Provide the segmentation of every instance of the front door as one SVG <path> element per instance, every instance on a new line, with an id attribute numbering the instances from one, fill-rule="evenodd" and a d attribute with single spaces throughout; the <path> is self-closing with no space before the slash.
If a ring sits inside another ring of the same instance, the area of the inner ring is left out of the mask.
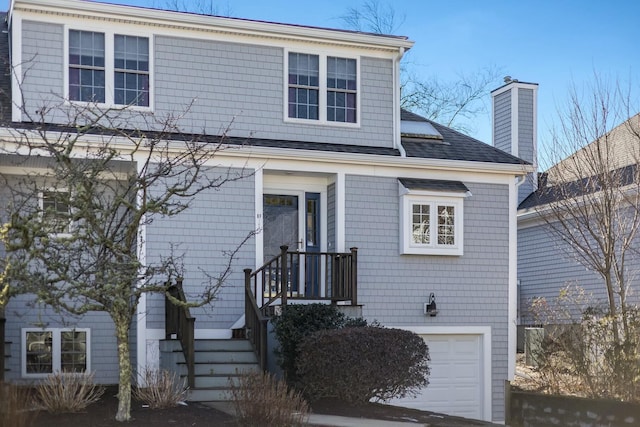
<path id="1" fill-rule="evenodd" d="M 303 193 L 297 194 L 264 194 L 263 199 L 263 211 L 264 215 L 263 226 L 264 262 L 269 261 L 280 254 L 280 246 L 287 245 L 290 251 L 320 252 L 320 193 Z M 294 293 L 298 293 L 308 296 L 320 296 L 320 255 L 307 255 L 303 258 L 294 257 L 290 270 L 289 286 Z M 305 284 L 300 290 L 299 282 Z"/>

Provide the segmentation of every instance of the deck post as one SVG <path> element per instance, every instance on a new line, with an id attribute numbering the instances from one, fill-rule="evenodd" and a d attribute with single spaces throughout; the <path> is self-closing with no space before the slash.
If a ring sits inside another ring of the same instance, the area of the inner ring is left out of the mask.
<path id="1" fill-rule="evenodd" d="M 351 254 L 351 305 L 357 305 L 357 276 L 358 278 L 357 269 L 357 254 L 359 248 L 355 247 L 350 248 Z"/>
<path id="2" fill-rule="evenodd" d="M 282 258 L 280 275 L 281 295 L 281 304 L 283 307 L 287 305 L 288 281 L 288 263 L 287 256 L 288 246 L 284 245 L 280 246 L 281 252 L 281 260 Z"/>

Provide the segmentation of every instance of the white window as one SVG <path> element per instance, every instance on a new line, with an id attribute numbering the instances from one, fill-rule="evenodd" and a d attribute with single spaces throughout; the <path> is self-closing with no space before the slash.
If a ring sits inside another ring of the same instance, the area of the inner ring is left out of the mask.
<path id="1" fill-rule="evenodd" d="M 400 184 L 401 191 L 400 195 L 401 205 L 400 212 L 401 254 L 446 255 L 463 255 L 463 199 L 470 193 L 443 192 L 408 189 Z"/>
<path id="2" fill-rule="evenodd" d="M 42 220 L 50 234 L 62 235 L 69 234 L 72 227 L 70 205 L 70 194 L 68 191 L 56 190 L 45 190 L 40 193 L 40 207 L 42 214 Z"/>
<path id="3" fill-rule="evenodd" d="M 286 81 L 286 91 L 287 95 L 285 111 L 286 120 L 298 121 L 296 120 L 312 121 L 316 123 L 356 125 L 359 121 L 359 97 L 358 60 L 354 58 L 347 58 L 295 52 L 289 52 L 285 55 L 287 72 Z"/>
<path id="4" fill-rule="evenodd" d="M 143 37 L 102 32 L 85 31 L 70 29 L 68 33 L 67 78 L 67 93 L 69 101 L 88 102 L 110 105 L 125 106 L 150 107 L 151 103 L 150 43 L 148 37 Z"/>
<path id="5" fill-rule="evenodd" d="M 55 372 L 72 373 L 90 372 L 90 330 L 85 328 L 67 329 L 56 329 L 28 328 L 22 330 L 22 377 L 44 377 Z"/>

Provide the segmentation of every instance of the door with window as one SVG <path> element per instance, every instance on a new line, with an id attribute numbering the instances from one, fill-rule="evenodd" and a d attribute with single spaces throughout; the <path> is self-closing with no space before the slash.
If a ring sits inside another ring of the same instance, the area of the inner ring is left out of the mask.
<path id="1" fill-rule="evenodd" d="M 321 289 L 320 282 L 320 241 L 321 237 L 320 222 L 320 193 L 298 193 L 292 194 L 263 194 L 263 245 L 264 263 L 279 255 L 281 245 L 287 245 L 290 251 L 298 251 L 307 253 L 306 255 L 290 259 L 288 283 L 292 292 L 309 297 L 320 296 Z"/>

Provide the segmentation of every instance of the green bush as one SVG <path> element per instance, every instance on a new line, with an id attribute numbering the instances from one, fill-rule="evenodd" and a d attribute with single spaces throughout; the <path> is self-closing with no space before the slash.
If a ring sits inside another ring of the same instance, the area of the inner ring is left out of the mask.
<path id="1" fill-rule="evenodd" d="M 364 403 L 374 398 L 382 400 L 416 394 L 422 388 L 428 385 L 428 377 L 430 372 L 428 347 L 422 338 L 412 332 L 396 329 L 368 326 L 366 327 L 319 331 L 303 340 L 299 347 L 298 376 L 308 398 L 312 400 L 328 397 L 340 399 L 350 403 Z"/>
<path id="2" fill-rule="evenodd" d="M 276 350 L 277 362 L 282 369 L 289 384 L 296 384 L 297 380 L 296 369 L 296 362 L 298 358 L 298 346 L 304 338 L 320 330 L 343 328 L 349 322 L 355 322 L 361 325 L 367 325 L 365 320 L 348 318 L 333 305 L 323 304 L 311 304 L 307 305 L 286 305 L 281 314 L 273 318 L 274 332 L 281 346 Z"/>

